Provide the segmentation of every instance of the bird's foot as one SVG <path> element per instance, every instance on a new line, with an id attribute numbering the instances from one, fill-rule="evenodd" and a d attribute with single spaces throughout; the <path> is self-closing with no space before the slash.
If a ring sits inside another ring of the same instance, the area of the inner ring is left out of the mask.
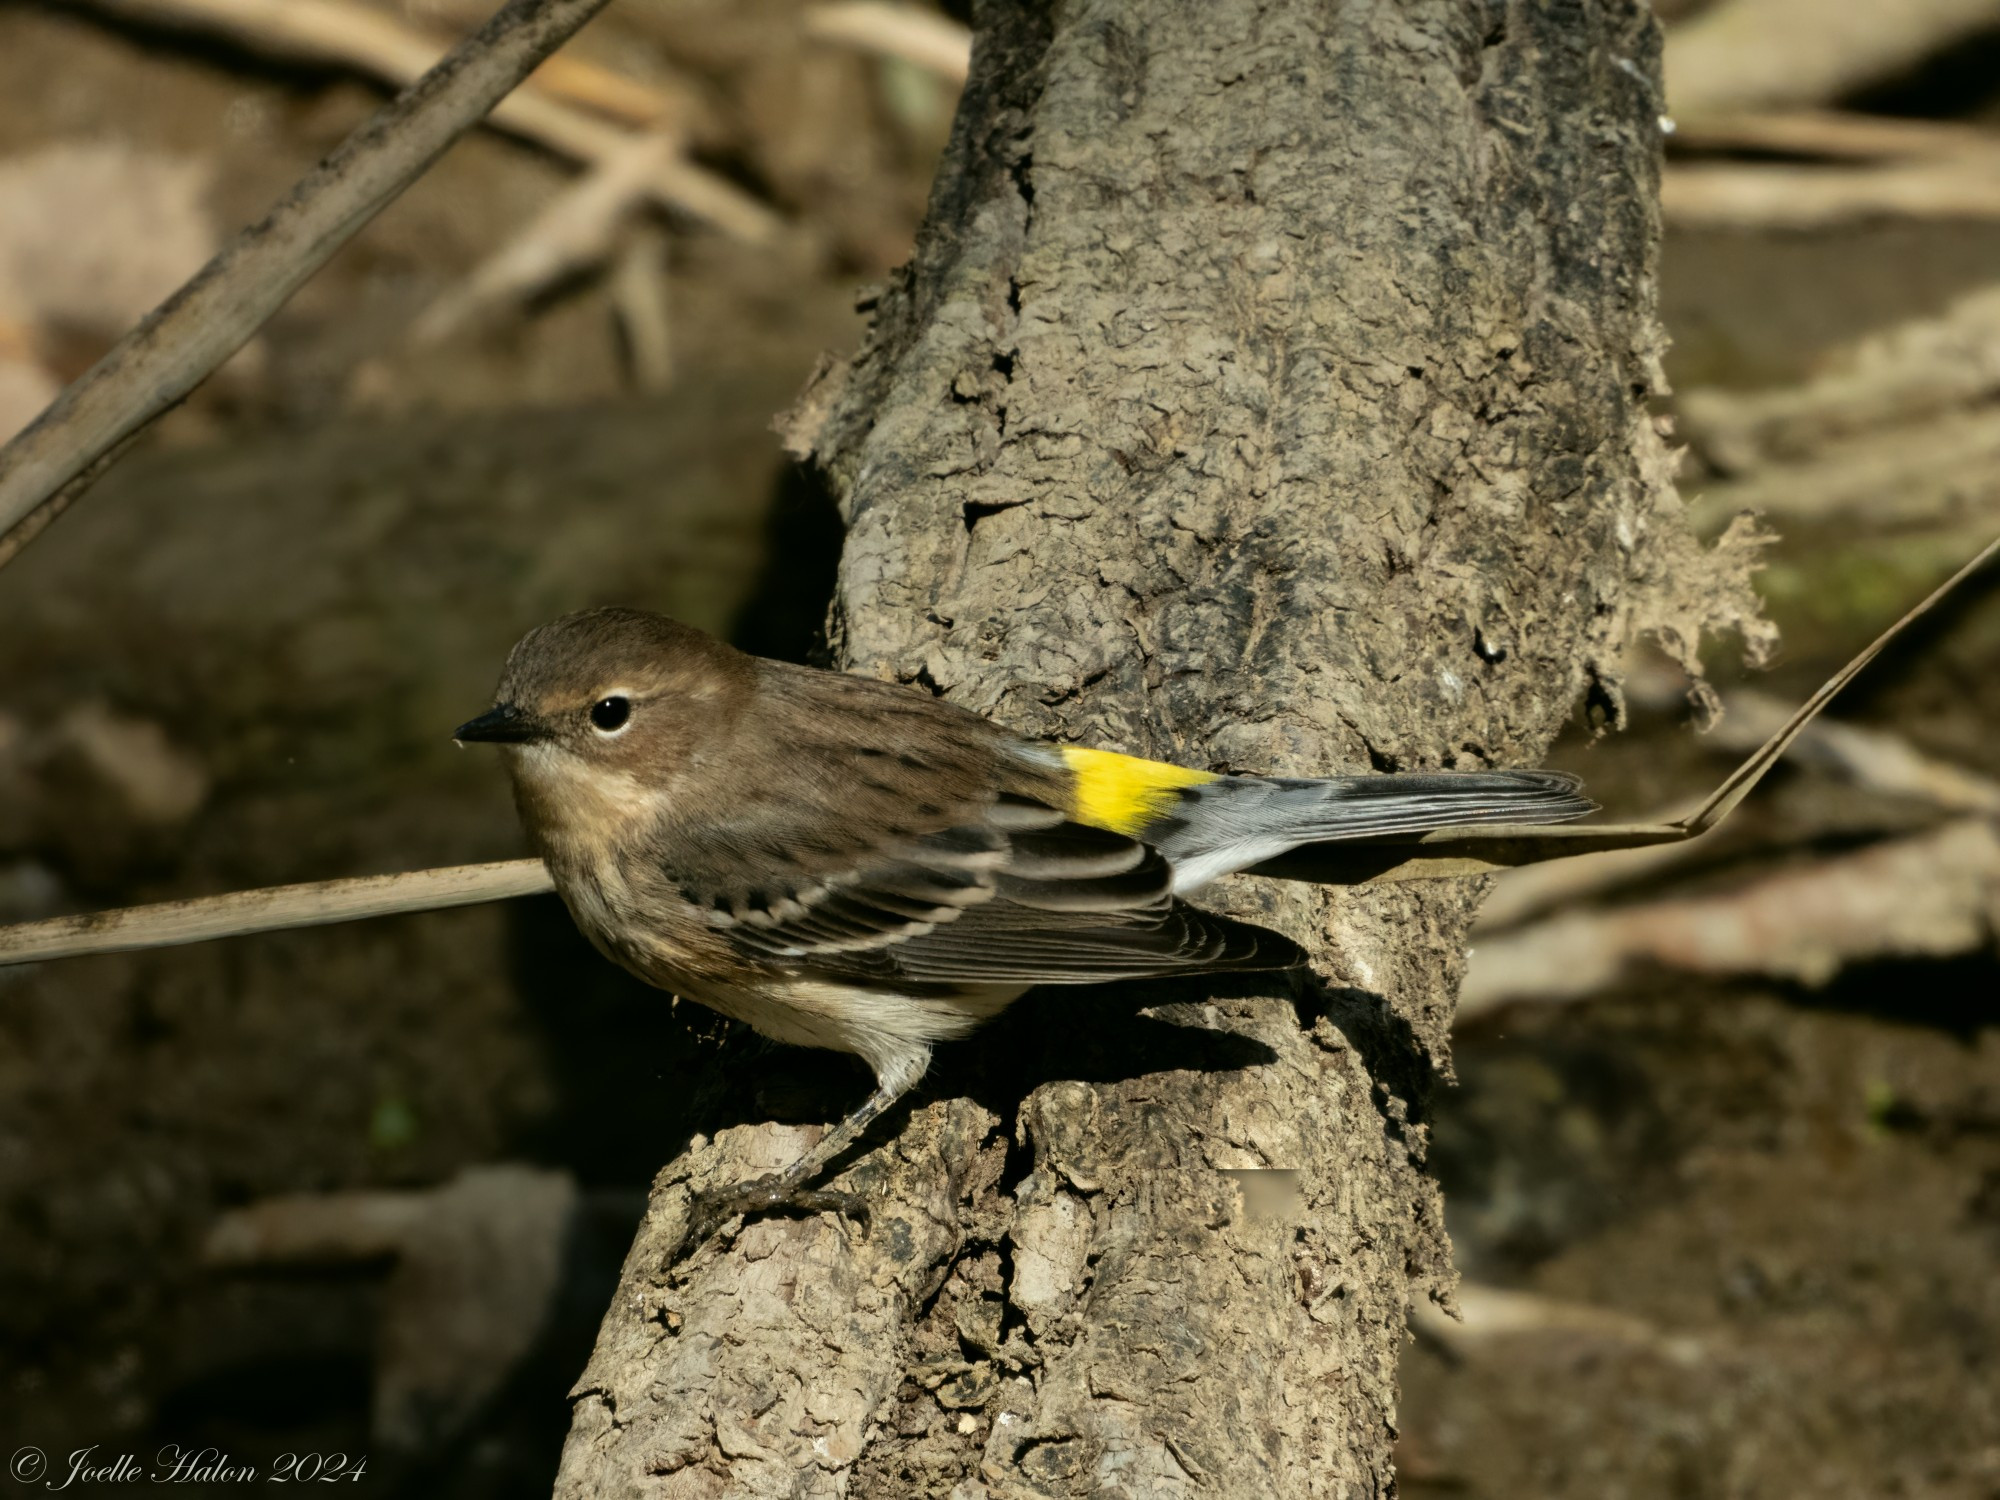
<path id="1" fill-rule="evenodd" d="M 856 1194 L 830 1189 L 804 1187 L 786 1173 L 772 1173 L 722 1189 L 696 1191 L 691 1195 L 685 1231 L 667 1262 L 675 1264 L 707 1241 L 735 1217 L 783 1212 L 797 1214 L 833 1211 L 867 1229 L 871 1213 L 865 1200 Z"/>

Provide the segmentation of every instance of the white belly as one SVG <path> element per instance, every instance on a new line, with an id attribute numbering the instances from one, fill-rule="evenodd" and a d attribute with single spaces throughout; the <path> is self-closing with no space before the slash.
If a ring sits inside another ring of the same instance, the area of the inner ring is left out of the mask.
<path id="1" fill-rule="evenodd" d="M 766 987 L 686 992 L 688 997 L 747 1024 L 765 1036 L 787 1043 L 849 1052 L 864 1058 L 885 1082 L 893 1075 L 921 1076 L 932 1043 L 966 1036 L 1025 992 L 1024 986 L 985 987 L 947 996 L 914 995 L 806 980 L 775 980 Z"/>

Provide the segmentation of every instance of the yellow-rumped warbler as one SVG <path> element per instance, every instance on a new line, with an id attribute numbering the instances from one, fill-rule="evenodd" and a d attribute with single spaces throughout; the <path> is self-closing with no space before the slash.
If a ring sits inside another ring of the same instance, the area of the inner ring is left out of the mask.
<path id="1" fill-rule="evenodd" d="M 777 1040 L 859 1054 L 878 1078 L 873 1095 L 795 1164 L 704 1207 L 698 1234 L 736 1212 L 791 1199 L 923 1075 L 933 1042 L 965 1035 L 1030 988 L 1204 972 L 1293 968 L 1304 956 L 1285 936 L 1191 906 L 1181 898 L 1211 881 L 1307 845 L 1466 824 L 1562 822 L 1595 810 L 1572 776 L 1548 771 L 1456 772 L 1309 779 L 1213 774 L 1102 751 L 1033 742 L 917 689 L 755 658 L 664 617 L 622 608 L 572 614 L 528 633 L 509 654 L 492 709 L 456 729 L 455 738 L 504 745 L 524 826 L 578 925 L 601 952 L 651 984 L 700 1002 Z"/>

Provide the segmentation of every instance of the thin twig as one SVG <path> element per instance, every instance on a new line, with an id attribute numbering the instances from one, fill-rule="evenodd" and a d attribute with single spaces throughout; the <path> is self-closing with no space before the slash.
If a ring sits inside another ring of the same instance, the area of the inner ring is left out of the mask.
<path id="1" fill-rule="evenodd" d="M 330 924 L 382 916 L 475 904 L 550 891 L 554 884 L 540 860 L 528 859 L 273 887 L 0 927 L 0 966 L 198 942 L 215 938 Z"/>
<path id="2" fill-rule="evenodd" d="M 1887 730 L 1822 718 L 1800 735 L 1790 755 L 1794 762 L 1838 777 L 1869 792 L 1924 802 L 1945 812 L 2000 815 L 2000 783 L 1962 766 L 1922 752 L 1907 739 Z M 1706 747 L 1717 753 L 1732 754 L 1752 750 L 1769 735 L 1778 732 L 1791 713 L 1790 706 L 1767 694 L 1743 689 L 1724 695 L 1724 717 L 1705 738 Z"/>
<path id="3" fill-rule="evenodd" d="M 492 20 L 355 132 L 260 221 L 243 232 L 0 451 L 0 548 L 8 547 L 5 536 L 121 443 L 172 407 L 243 345 L 335 251 L 408 186 L 558 46 L 601 9 L 607 0 L 511 0 Z"/>
<path id="4" fill-rule="evenodd" d="M 1829 680 L 1719 786 L 1693 815 L 1673 822 L 1606 825 L 1584 822 L 1558 826 L 1482 825 L 1436 829 L 1411 839 L 1358 840 L 1310 847 L 1257 866 L 1252 873 L 1333 883 L 1363 884 L 1482 875 L 1577 855 L 1678 843 L 1697 837 L 1722 822 L 1823 710 L 1885 648 L 2000 553 L 2000 537 L 1993 538 L 1980 552 L 1882 633 Z"/>
<path id="5" fill-rule="evenodd" d="M 843 0 L 839 3 L 812 6 L 803 12 L 805 34 L 816 39 L 836 42 L 880 55 L 901 59 L 962 87 L 969 73 L 971 32 L 961 24 L 935 12 L 884 0 Z"/>
<path id="6" fill-rule="evenodd" d="M 1765 743 L 1727 778 L 1695 814 L 1677 824 L 1692 837 L 1721 823 L 1823 709 L 1903 631 L 1939 605 L 1943 599 L 2000 553 L 2000 536 L 1995 539 L 1884 632 L 1821 687 L 1776 730 Z"/>

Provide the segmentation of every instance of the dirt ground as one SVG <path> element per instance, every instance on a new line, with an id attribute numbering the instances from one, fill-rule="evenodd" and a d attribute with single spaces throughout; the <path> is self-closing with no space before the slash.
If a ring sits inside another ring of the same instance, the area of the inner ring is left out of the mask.
<path id="1" fill-rule="evenodd" d="M 1465 1275 L 1616 1312 L 1635 1326 L 1581 1330 L 1558 1327 L 1460 1342 L 1421 1337 L 1406 1361 L 1400 1475 L 1408 1495 L 1553 1496 L 1990 1496 L 2000 1490 L 2000 1415 L 1993 1356 L 2000 1343 L 1996 1185 L 2000 1183 L 2000 1047 L 1990 1023 L 1991 968 L 1983 964 L 1882 966 L 1817 995 L 1655 983 L 1583 1008 L 1477 1024 L 1459 1039 L 1460 1090 L 1438 1112 L 1438 1166 Z"/>
<path id="2" fill-rule="evenodd" d="M 937 125 L 896 116 L 865 61 L 760 57 L 708 8 L 652 6 L 715 22 L 671 60 L 704 78 L 752 145 L 719 165 L 821 231 L 814 246 L 748 252 L 701 232 L 671 240 L 676 380 L 665 393 L 634 392 L 601 286 L 585 277 L 498 328 L 415 354 L 398 342 L 412 316 L 569 179 L 565 169 L 514 141 L 474 136 L 310 285 L 245 362 L 196 399 L 0 580 L 0 920 L 271 882 L 502 857 L 520 849 L 497 767 L 446 738 L 486 698 L 506 647 L 528 624 L 591 602 L 658 607 L 774 655 L 810 649 L 840 537 L 823 501 L 785 470 L 768 427 L 823 350 L 855 338 L 854 289 L 897 261 L 918 213 Z M 0 1436 L 55 1452 L 213 1445 L 255 1462 L 288 1450 L 376 1452 L 383 1492 L 474 1497 L 546 1494 L 581 1359 L 637 1200 L 657 1164 L 740 1109 L 781 1114 L 860 1084 L 667 1004 L 592 956 L 549 900 L 0 973 Z M 1991 945 L 1982 955 L 1869 966 L 1818 990 L 1647 974 L 1582 1003 L 1501 1011 L 1468 1024 L 1430 1126 L 1467 1280 L 1607 1313 L 1600 1326 L 1416 1335 L 1404 1366 L 1402 1492 L 1500 1497 L 2000 1497 L 2000 1046 Z M 486 1409 L 427 1450 L 385 1453 L 370 1437 L 386 1293 L 379 1268 L 241 1276 L 204 1266 L 199 1249 L 219 1213 L 278 1194 L 435 1185 L 498 1160 L 565 1170 L 585 1193 L 592 1232 L 569 1246 L 567 1298 Z M 81 137 L 210 163 L 207 210 L 223 230 L 251 217 L 380 98 L 368 85 L 30 4 L 0 3 L 0 158 Z M 1678 381 L 1751 385 L 1793 377 L 1846 337 L 1941 306 L 2000 266 L 2000 230 L 1945 223 L 1817 238 L 1709 233 L 1670 242 L 1665 297 Z M 2000 591 L 1990 581 L 1883 665 L 1847 712 L 2000 779 Z M 10 748 L 58 743 L 81 710 L 146 727 L 148 753 L 197 789 L 196 806 L 140 834 L 104 811 L 102 786 L 53 751 L 15 765 Z M 1867 637 L 1809 535 L 1774 552 L 1787 655 L 1761 687 L 1798 697 Z M 1608 805 L 1639 812 L 1722 773 L 1675 714 L 1639 714 L 1627 735 L 1563 748 Z M 1760 816 L 1828 827 L 1830 789 L 1791 777 Z M 63 346 L 73 374 L 107 337 L 78 327 Z M 599 1142 L 648 1138 L 656 1150 L 608 1158 Z"/>

